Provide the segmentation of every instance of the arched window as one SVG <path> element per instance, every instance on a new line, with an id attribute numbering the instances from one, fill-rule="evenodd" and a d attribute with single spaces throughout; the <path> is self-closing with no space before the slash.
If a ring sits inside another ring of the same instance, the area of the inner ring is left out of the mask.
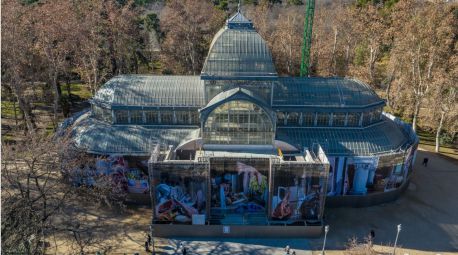
<path id="1" fill-rule="evenodd" d="M 268 113 L 261 107 L 253 103 L 242 100 L 234 100 L 223 104 L 214 109 L 208 116 L 204 124 L 203 131 L 203 137 L 206 143 L 211 144 L 272 144 L 274 137 L 274 127 L 271 119 Z"/>

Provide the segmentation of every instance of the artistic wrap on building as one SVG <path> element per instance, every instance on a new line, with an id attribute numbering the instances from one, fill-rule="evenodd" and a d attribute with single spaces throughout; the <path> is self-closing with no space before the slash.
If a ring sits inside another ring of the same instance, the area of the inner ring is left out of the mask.
<path id="1" fill-rule="evenodd" d="M 409 180 L 418 140 L 410 126 L 382 111 L 385 103 L 369 86 L 355 79 L 338 77 L 326 78 L 278 77 L 269 48 L 250 21 L 239 12 L 227 21 L 226 26 L 219 31 L 213 40 L 200 76 L 120 75 L 107 82 L 91 100 L 92 110 L 74 121 L 72 132 L 76 145 L 95 155 L 122 155 L 131 161 L 149 159 L 148 173 L 153 193 L 154 219 L 155 223 L 212 224 L 230 225 L 235 224 L 265 225 L 270 224 L 315 224 L 321 221 L 326 196 L 363 196 L 397 190 Z"/>

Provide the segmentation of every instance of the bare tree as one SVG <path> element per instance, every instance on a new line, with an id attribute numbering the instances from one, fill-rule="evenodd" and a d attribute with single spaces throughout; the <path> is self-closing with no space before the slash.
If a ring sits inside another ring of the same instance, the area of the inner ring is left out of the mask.
<path id="1" fill-rule="evenodd" d="M 275 26 L 275 29 L 272 35 L 271 46 L 272 52 L 277 68 L 278 73 L 291 75 L 298 74 L 299 68 L 300 66 L 302 38 L 301 34 L 302 32 L 303 19 L 301 18 L 301 14 L 297 8 L 290 7 L 288 8 L 284 8 L 279 12 L 278 19 Z"/>
<path id="2" fill-rule="evenodd" d="M 409 88 L 412 105 L 412 123 L 414 130 L 416 130 L 421 107 L 424 100 L 430 93 L 434 81 L 436 72 L 444 68 L 442 58 L 450 49 L 446 45 L 450 44 L 454 35 L 450 30 L 450 23 L 443 22 L 447 16 L 451 17 L 451 13 L 446 11 L 444 5 L 435 3 L 431 3 L 429 8 L 424 8 L 412 12 L 414 14 L 402 28 L 402 35 L 395 39 L 394 47 L 391 53 L 391 57 L 396 63 L 398 69 L 397 76 L 398 82 L 404 84 Z"/>
<path id="3" fill-rule="evenodd" d="M 91 162 L 91 157 L 75 149 L 69 139 L 54 139 L 38 134 L 26 136 L 23 141 L 8 145 L 2 145 L 2 221 L 1 225 L 2 235 L 2 251 L 8 253 L 40 254 L 45 252 L 48 243 L 52 241 L 55 234 L 61 234 L 73 236 L 78 233 L 74 239 L 79 248 L 87 243 L 89 232 L 81 231 L 87 228 L 84 221 L 74 217 L 75 211 L 83 202 L 92 201 L 92 206 L 96 203 L 109 204 L 117 203 L 119 196 L 115 193 L 119 190 L 113 183 L 110 176 L 95 177 L 97 185 L 93 187 L 82 186 L 78 187 L 69 186 L 68 177 L 78 175 L 81 164 Z"/>
<path id="4" fill-rule="evenodd" d="M 217 30 L 222 26 L 224 18 L 224 13 L 213 6 L 210 2 L 186 0 L 182 1 L 172 0 L 167 3 L 161 15 L 160 23 L 162 31 L 164 31 L 165 37 L 162 46 L 163 50 L 163 57 L 168 66 L 180 73 L 186 73 L 195 74 L 200 73 L 211 39 Z"/>
<path id="5" fill-rule="evenodd" d="M 31 98 L 27 91 L 31 84 L 29 81 L 35 79 L 32 67 L 34 58 L 33 43 L 33 25 L 31 21 L 28 17 L 32 12 L 31 8 L 22 6 L 18 1 L 12 0 L 5 0 L 1 2 L 3 10 L 1 14 L 2 20 L 1 28 L 2 32 L 1 54 L 2 60 L 2 85 L 10 88 L 14 96 L 17 101 L 24 118 L 25 126 L 28 132 L 34 132 L 36 128 L 35 117 L 32 111 Z"/>

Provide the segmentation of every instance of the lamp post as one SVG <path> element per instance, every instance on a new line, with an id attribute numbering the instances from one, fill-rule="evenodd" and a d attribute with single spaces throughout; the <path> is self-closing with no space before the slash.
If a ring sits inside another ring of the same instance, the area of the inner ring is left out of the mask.
<path id="1" fill-rule="evenodd" d="M 327 234 L 329 230 L 329 225 L 326 225 L 325 228 L 325 234 L 323 244 L 322 251 L 321 255 L 324 255 L 325 253 L 325 249 Z"/>
<path id="2" fill-rule="evenodd" d="M 402 228 L 400 223 L 399 225 L 398 223 L 397 228 L 397 233 L 393 249 L 393 255 L 395 255 L 396 247 L 399 235 L 399 234 Z"/>

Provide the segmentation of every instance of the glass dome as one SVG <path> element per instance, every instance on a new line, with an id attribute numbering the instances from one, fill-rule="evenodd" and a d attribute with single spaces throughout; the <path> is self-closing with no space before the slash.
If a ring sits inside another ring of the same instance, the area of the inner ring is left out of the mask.
<path id="1" fill-rule="evenodd" d="M 266 43 L 254 28 L 252 22 L 247 19 L 239 12 L 228 20 L 226 27 L 220 30 L 215 36 L 213 40 L 201 74 L 202 79 L 228 79 L 233 78 L 262 77 L 277 77 L 277 73 L 274 66 L 271 53 Z"/>

